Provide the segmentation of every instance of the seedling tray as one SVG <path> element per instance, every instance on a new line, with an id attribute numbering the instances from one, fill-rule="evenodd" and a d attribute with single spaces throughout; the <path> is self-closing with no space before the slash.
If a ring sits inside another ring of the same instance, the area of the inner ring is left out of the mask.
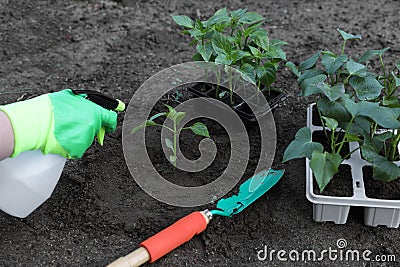
<path id="1" fill-rule="evenodd" d="M 372 165 L 361 157 L 359 149 L 353 153 L 349 159 L 344 160 L 342 164 L 346 164 L 350 166 L 353 180 L 353 196 L 349 197 L 340 197 L 320 195 L 314 193 L 313 182 L 314 179 L 312 171 L 309 165 L 309 159 L 306 159 L 306 196 L 309 201 L 313 203 L 313 219 L 317 222 L 324 222 L 331 221 L 337 224 L 345 224 L 347 220 L 348 214 L 351 206 L 359 206 L 364 207 L 364 221 L 365 225 L 371 226 L 375 227 L 379 225 L 384 225 L 390 228 L 398 228 L 400 223 L 400 200 L 390 200 L 370 198 L 366 197 L 362 167 Z M 307 127 L 311 128 L 311 133 L 323 130 L 323 127 L 313 125 L 312 116 L 312 111 L 314 103 L 307 108 Z M 356 142 L 352 142 L 349 149 L 352 151 L 360 145 Z"/>
<path id="2" fill-rule="evenodd" d="M 268 105 L 258 105 L 256 100 L 257 96 L 253 94 L 249 96 L 249 98 L 231 107 L 238 115 L 244 121 L 252 123 L 256 122 L 256 117 L 261 117 L 272 111 L 278 107 L 280 103 L 281 103 L 286 99 L 286 95 L 284 93 L 280 93 L 275 95 L 268 100 Z M 194 95 L 198 97 L 208 97 L 215 98 L 215 87 L 208 85 L 209 90 L 200 90 L 200 87 L 204 85 L 201 83 L 195 83 L 188 87 L 188 90 Z M 228 92 L 223 98 L 217 99 L 223 102 L 228 102 L 229 96 Z M 251 107 L 254 111 L 254 114 L 251 110 Z"/>

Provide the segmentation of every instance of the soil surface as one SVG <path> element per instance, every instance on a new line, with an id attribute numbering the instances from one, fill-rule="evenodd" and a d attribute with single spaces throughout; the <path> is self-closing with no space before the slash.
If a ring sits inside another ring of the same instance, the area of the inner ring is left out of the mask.
<path id="1" fill-rule="evenodd" d="M 363 169 L 363 177 L 365 186 L 365 190 L 366 196 L 370 198 L 385 199 L 396 200 L 400 200 L 400 181 L 398 180 L 387 182 L 380 181 L 373 179 L 373 168 L 370 166 L 364 166 Z"/>
<path id="2" fill-rule="evenodd" d="M 349 32 L 362 35 L 362 41 L 349 42 L 348 51 L 359 55 L 367 49 L 391 48 L 383 59 L 390 65 L 400 56 L 400 20 L 400 2 L 395 0 L 337 1 L 242 0 L 220 1 L 157 1 L 151 0 L 123 1 L 42 1 L 0 0 L 0 103 L 4 104 L 67 88 L 81 88 L 97 90 L 128 102 L 139 86 L 156 72 L 179 63 L 190 61 L 194 48 L 189 46 L 187 37 L 180 35 L 178 27 L 172 21 L 170 14 L 183 14 L 204 19 L 212 15 L 217 9 L 227 6 L 231 9 L 247 8 L 263 15 L 270 20 L 265 26 L 271 37 L 287 41 L 287 58 L 297 64 L 319 49 L 340 50 L 341 41 L 336 29 L 340 28 Z M 312 218 L 312 205 L 305 197 L 305 160 L 294 160 L 286 164 L 281 163 L 283 152 L 298 130 L 306 124 L 306 102 L 298 96 L 295 76 L 283 68 L 273 86 L 286 92 L 288 98 L 274 113 L 278 140 L 273 168 L 286 170 L 284 178 L 264 196 L 241 213 L 231 218 L 217 217 L 211 221 L 206 231 L 158 261 L 152 266 L 398 266 L 400 258 L 400 230 L 383 227 L 368 227 L 364 225 L 361 208 L 352 208 L 347 223 L 343 225 L 315 223 Z M 94 144 L 81 160 L 69 160 L 52 197 L 26 219 L 19 219 L 0 212 L 0 266 L 103 266 L 135 249 L 139 243 L 192 211 L 213 207 L 182 208 L 166 205 L 150 197 L 135 183 L 126 166 L 121 143 L 122 114 L 117 132 L 107 135 L 104 148 Z M 394 254 L 398 262 L 387 262 L 330 260 L 326 256 L 322 262 L 280 261 L 274 253 L 272 259 L 259 260 L 256 253 L 267 246 L 268 250 L 300 251 L 310 249 L 320 252 L 329 248 L 337 249 L 337 239 L 346 239 L 348 249 L 371 250 L 372 256 Z M 165 160 L 159 159 L 160 168 L 170 173 L 174 172 Z M 249 165 L 258 163 L 256 151 L 250 160 Z M 257 127 L 248 130 L 251 136 L 257 137 Z M 257 148 L 259 140 L 255 137 L 251 147 Z M 221 149 L 226 145 L 221 136 Z M 189 154 L 195 157 L 197 152 L 193 150 Z M 226 159 L 228 155 L 221 154 L 221 159 Z M 198 140 L 191 135 L 190 142 Z"/>
<path id="3" fill-rule="evenodd" d="M 318 185 L 314 178 L 313 185 L 313 190 L 314 194 L 324 195 L 328 196 L 347 197 L 352 197 L 354 193 L 353 192 L 353 180 L 351 174 L 351 166 L 343 164 L 339 166 L 339 172 L 334 175 L 332 179 L 325 188 L 323 192 L 320 192 Z"/>

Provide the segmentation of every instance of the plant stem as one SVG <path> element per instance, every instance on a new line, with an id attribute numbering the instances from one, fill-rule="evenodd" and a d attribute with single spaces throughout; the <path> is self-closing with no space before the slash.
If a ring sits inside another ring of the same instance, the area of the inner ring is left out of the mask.
<path id="1" fill-rule="evenodd" d="M 215 92 L 216 92 L 215 94 L 215 98 L 218 99 L 219 97 L 219 90 L 220 82 L 221 74 L 219 70 L 216 71 L 217 82 L 217 86 Z"/>
<path id="2" fill-rule="evenodd" d="M 323 131 L 325 135 L 325 136 L 328 140 L 328 135 L 326 129 L 326 127 L 324 121 L 322 117 L 322 114 L 318 108 L 317 106 L 317 108 L 318 114 L 323 127 Z"/>
<path id="3" fill-rule="evenodd" d="M 330 146 L 331 144 L 331 149 L 332 153 L 335 153 L 335 131 L 333 130 L 331 130 L 331 136 L 330 140 L 331 142 Z"/>
<path id="4" fill-rule="evenodd" d="M 348 82 L 348 81 L 352 75 L 350 73 L 346 78 L 343 83 L 345 86 Z"/>
<path id="5" fill-rule="evenodd" d="M 377 123 L 376 122 L 372 122 L 371 129 L 371 138 L 374 137 L 377 127 Z"/>
<path id="6" fill-rule="evenodd" d="M 230 101 L 233 106 L 233 95 L 232 80 L 232 69 L 233 68 L 229 67 L 229 83 L 230 97 Z"/>
<path id="7" fill-rule="evenodd" d="M 393 141 L 391 145 L 391 151 L 389 160 L 392 161 L 394 160 L 395 155 L 400 139 L 400 133 L 397 133 L 397 134 Z"/>
<path id="8" fill-rule="evenodd" d="M 351 151 L 346 155 L 345 155 L 343 159 L 345 159 L 351 156 L 352 152 L 353 153 L 359 149 L 360 149 L 360 146 L 357 147 L 357 148 Z"/>
<path id="9" fill-rule="evenodd" d="M 343 55 L 345 50 L 346 40 L 344 40 L 342 47 L 341 55 L 342 54 Z"/>
<path id="10" fill-rule="evenodd" d="M 177 127 L 175 120 L 174 122 L 174 139 L 173 143 L 174 147 L 173 152 L 175 161 L 174 162 L 174 166 L 176 169 L 177 155 L 177 129 L 176 125 Z"/>
<path id="11" fill-rule="evenodd" d="M 346 128 L 344 136 L 341 142 L 340 141 L 340 145 L 337 152 L 339 154 L 343 146 L 346 141 L 347 134 L 350 128 L 350 127 L 354 120 L 354 117 L 352 117 L 349 123 Z"/>
<path id="12" fill-rule="evenodd" d="M 379 55 L 379 57 L 380 61 L 384 76 L 384 84 L 386 90 L 387 88 L 387 79 L 385 67 L 383 62 L 382 55 Z"/>

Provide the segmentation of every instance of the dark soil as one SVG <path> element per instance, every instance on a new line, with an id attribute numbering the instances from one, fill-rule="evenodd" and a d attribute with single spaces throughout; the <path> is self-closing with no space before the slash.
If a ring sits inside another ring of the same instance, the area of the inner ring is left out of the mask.
<path id="1" fill-rule="evenodd" d="M 400 200 L 400 180 L 397 180 L 389 182 L 380 181 L 373 179 L 373 170 L 372 166 L 364 166 L 363 169 L 363 176 L 366 196 L 370 198 L 396 200 Z"/>
<path id="2" fill-rule="evenodd" d="M 315 179 L 313 184 L 314 194 L 329 196 L 342 197 L 353 197 L 353 182 L 351 172 L 351 166 L 343 164 L 339 166 L 339 172 L 336 174 L 325 188 L 323 192 L 320 192 L 318 185 Z"/>
<path id="3" fill-rule="evenodd" d="M 321 119 L 317 111 L 316 106 L 317 105 L 314 105 L 312 111 L 312 124 L 315 126 L 323 126 Z"/>
<path id="4" fill-rule="evenodd" d="M 188 46 L 188 38 L 179 34 L 180 29 L 172 21 L 170 14 L 182 14 L 203 19 L 210 17 L 217 9 L 227 6 L 231 9 L 246 8 L 264 15 L 268 20 L 266 27 L 270 37 L 285 40 L 288 59 L 297 64 L 318 50 L 330 50 L 339 51 L 341 43 L 336 28 L 363 35 L 362 41 L 350 42 L 346 50 L 360 56 L 367 49 L 391 48 L 383 59 L 390 65 L 400 56 L 399 2 L 390 0 L 372 1 L 313 1 L 279 0 L 184 1 L 170 0 L 161 2 L 152 0 L 130 1 L 98 1 L 58 0 L 40 1 L 0 0 L 0 105 L 67 88 L 96 90 L 113 96 L 127 103 L 139 86 L 155 73 L 176 64 L 189 61 L 195 49 Z M 192 211 L 213 207 L 183 208 L 168 206 L 150 197 L 135 183 L 125 164 L 121 143 L 121 129 L 123 116 L 119 116 L 119 125 L 116 132 L 106 136 L 104 148 L 94 143 L 81 160 L 69 160 L 52 197 L 26 219 L 18 219 L 0 212 L 0 266 L 103 266 L 135 249 L 139 243 Z M 306 125 L 306 102 L 299 96 L 295 76 L 283 67 L 273 87 L 282 89 L 287 95 L 287 99 L 274 113 L 278 138 L 273 168 L 286 170 L 284 178 L 264 196 L 241 213 L 231 218 L 218 217 L 212 220 L 206 231 L 158 261 L 152 266 L 398 266 L 399 263 L 348 262 L 344 261 L 301 262 L 261 261 L 257 260 L 257 252 L 266 245 L 272 249 L 296 250 L 311 249 L 321 251 L 330 247 L 335 248 L 338 238 L 345 238 L 352 249 L 371 250 L 374 254 L 393 254 L 400 258 L 400 233 L 393 229 L 367 227 L 352 214 L 346 225 L 319 224 L 312 221 L 312 206 L 305 197 L 305 177 L 304 160 L 294 160 L 286 164 L 281 163 L 283 152 L 294 137 L 298 129 Z M 258 126 L 249 131 L 253 152 L 259 147 Z M 173 169 L 164 157 L 155 162 L 164 173 L 173 173 Z M 188 157 L 197 155 L 196 148 L 189 145 L 195 139 L 191 134 L 188 138 Z M 257 153 L 253 153 L 247 175 L 258 160 Z M 224 136 L 221 132 L 221 148 L 225 146 Z M 225 161 L 228 155 L 221 153 L 220 159 Z M 208 182 L 211 176 L 197 182 Z"/>

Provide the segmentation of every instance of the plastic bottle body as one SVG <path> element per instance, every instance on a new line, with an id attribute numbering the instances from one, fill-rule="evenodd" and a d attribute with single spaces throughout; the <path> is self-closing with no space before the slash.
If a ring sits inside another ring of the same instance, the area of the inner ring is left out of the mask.
<path id="1" fill-rule="evenodd" d="M 40 150 L 36 151 L 27 151 L 14 158 L 10 158 L 0 161 L 0 209 L 13 216 L 24 218 L 31 213 L 50 197 L 55 187 L 58 182 L 65 164 L 66 159 L 58 155 L 49 154 L 44 156 Z"/>

